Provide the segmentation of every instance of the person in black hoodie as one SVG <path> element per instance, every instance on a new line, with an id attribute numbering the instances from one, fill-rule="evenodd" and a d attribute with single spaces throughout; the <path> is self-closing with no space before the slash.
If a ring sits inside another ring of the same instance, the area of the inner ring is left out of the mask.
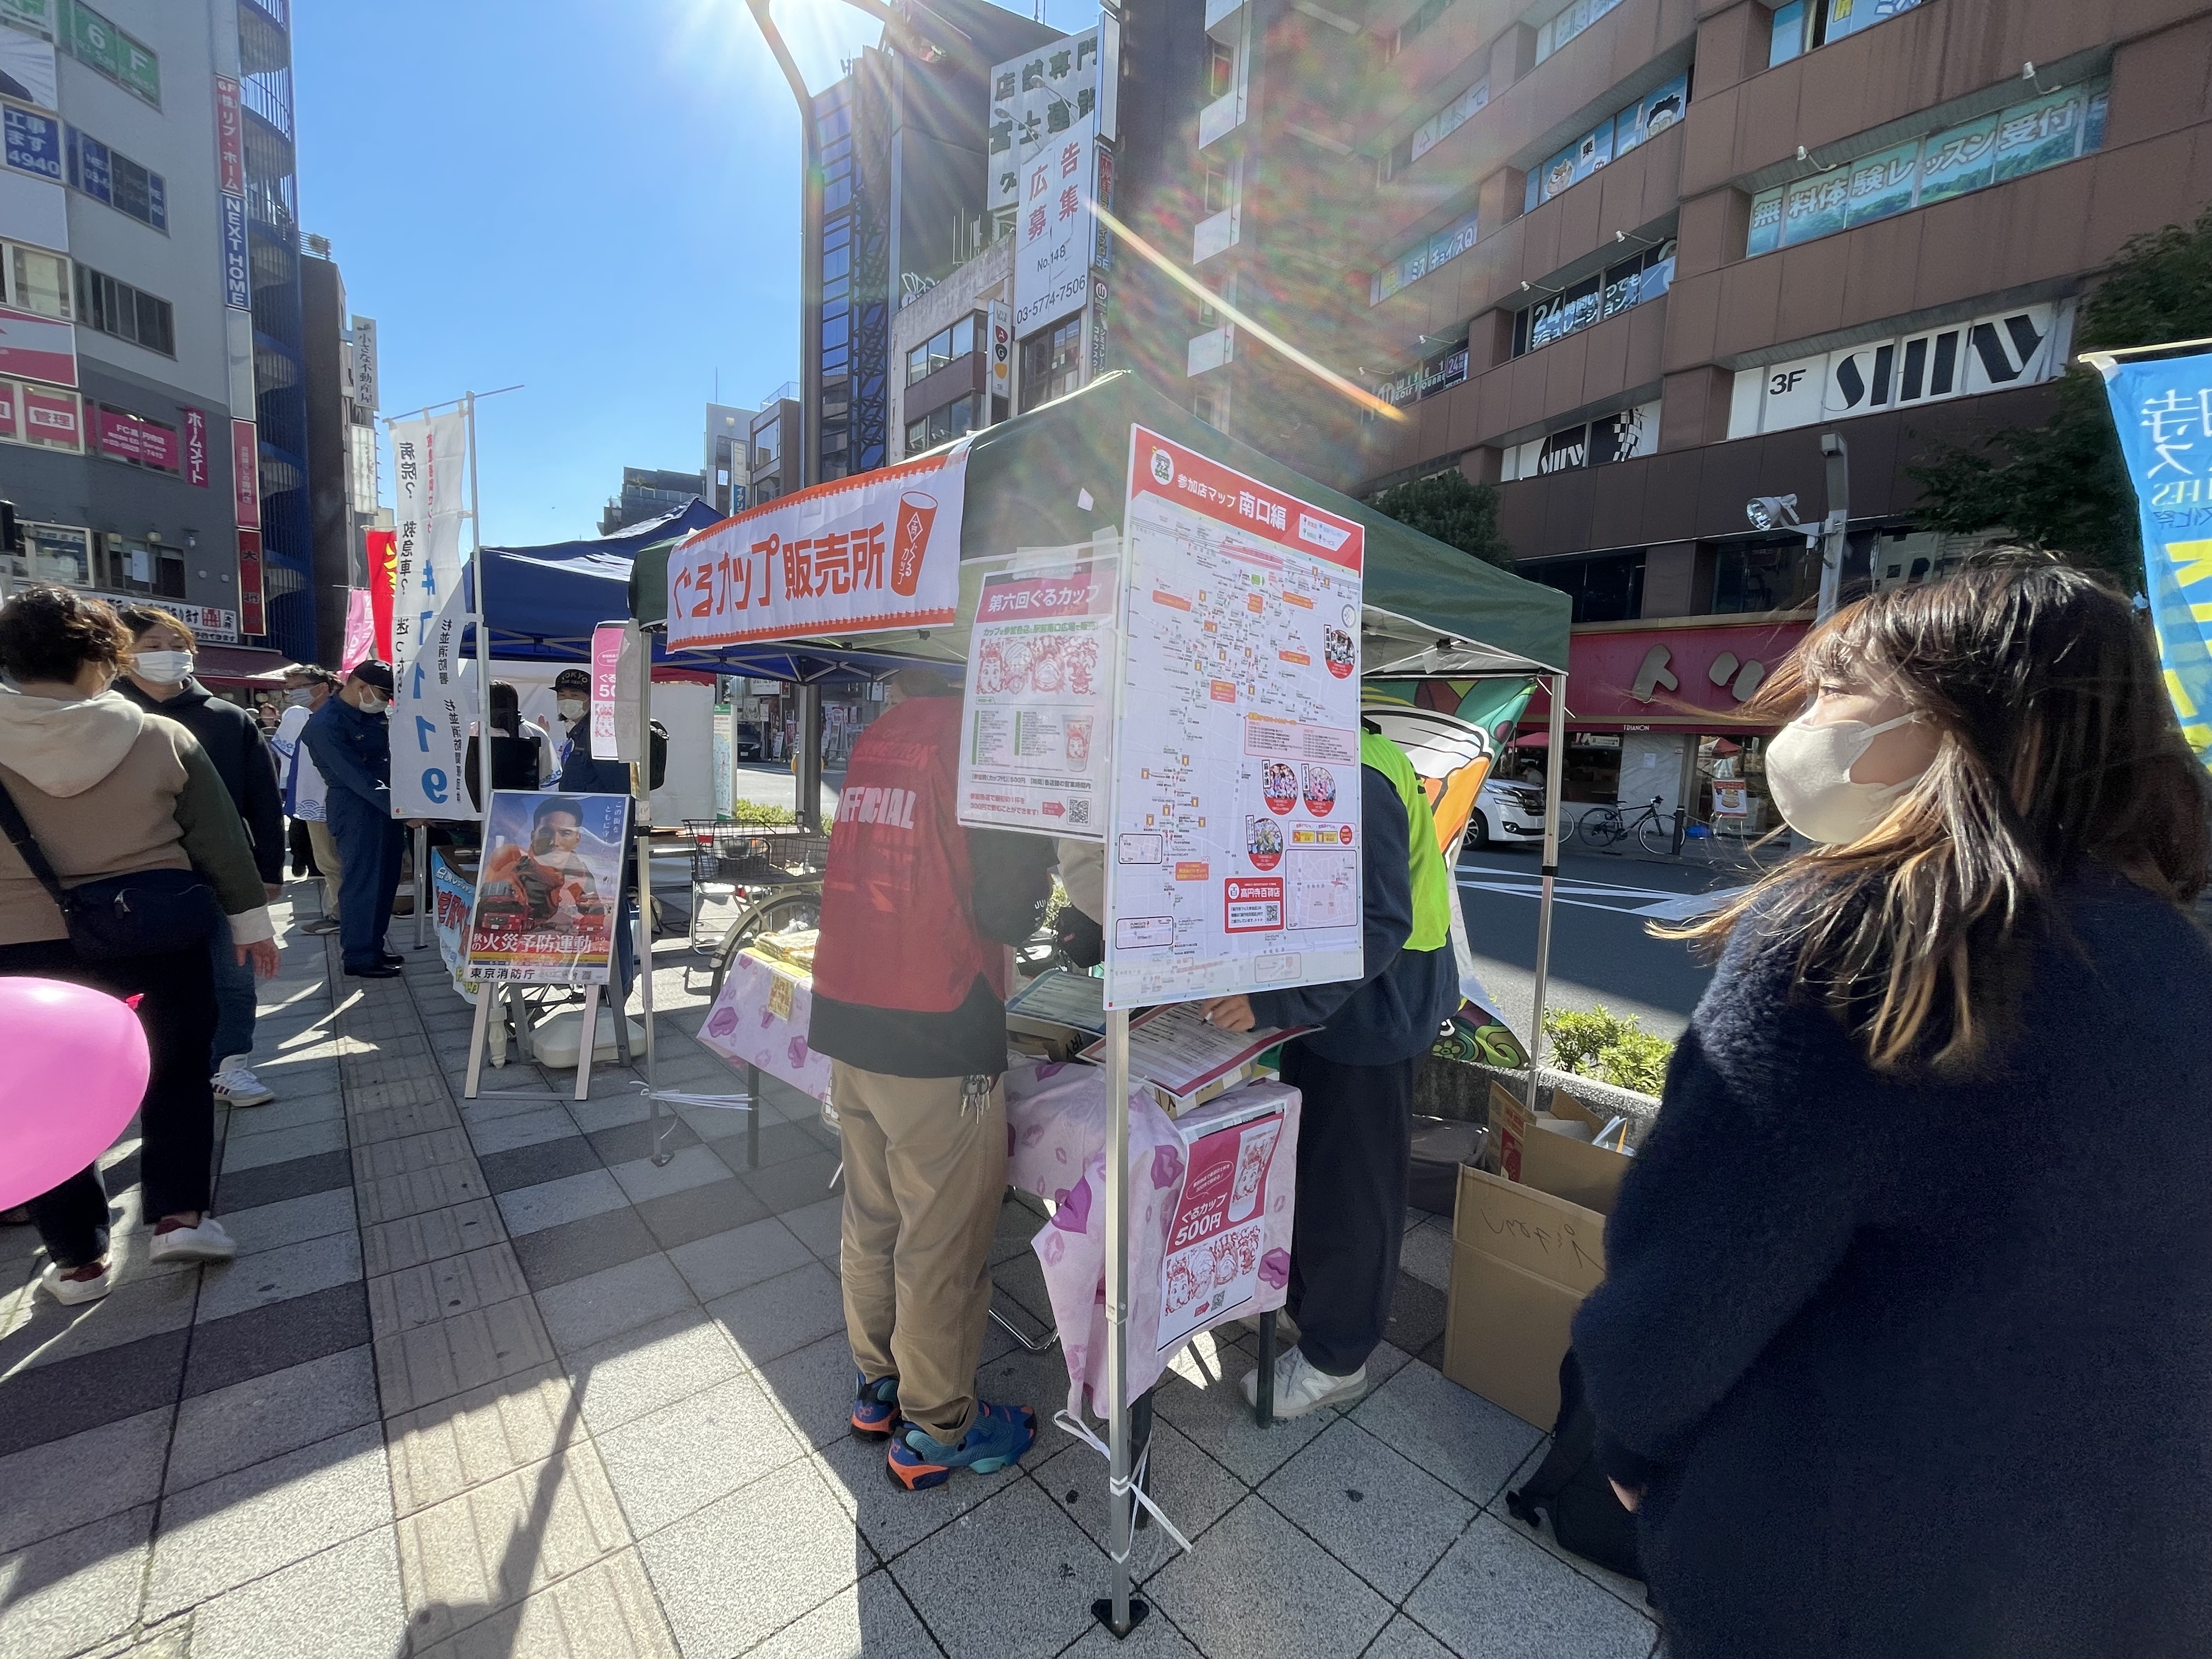
<path id="1" fill-rule="evenodd" d="M 281 791 L 265 734 L 252 714 L 213 696 L 192 677 L 196 640 L 191 629 L 172 613 L 160 608 L 130 606 L 118 612 L 133 638 L 132 651 L 115 689 L 143 708 L 176 721 L 193 735 L 215 763 L 242 819 L 269 900 L 281 896 L 287 850 Z M 219 1019 L 210 1059 L 216 1101 L 235 1107 L 264 1104 L 275 1096 L 248 1068 L 255 1038 L 257 991 L 252 966 L 238 963 L 228 935 L 210 939 Z"/>
<path id="2" fill-rule="evenodd" d="M 2206 1652 L 2212 1619 L 2212 950 L 2182 908 L 2207 883 L 2207 780 L 2177 727 L 2148 635 L 2124 598 L 2078 568 L 2018 560 L 1862 600 L 1812 634 L 1758 710 L 1792 720 L 1765 749 L 1766 786 L 1791 828 L 1820 842 L 1693 933 L 1725 940 L 1725 956 L 1670 1064 L 1662 1109 L 1604 1227 L 1607 1276 L 1573 1323 L 1602 1465 L 1638 1519 L 1638 1553 L 1674 1659 L 2179 1658 Z"/>

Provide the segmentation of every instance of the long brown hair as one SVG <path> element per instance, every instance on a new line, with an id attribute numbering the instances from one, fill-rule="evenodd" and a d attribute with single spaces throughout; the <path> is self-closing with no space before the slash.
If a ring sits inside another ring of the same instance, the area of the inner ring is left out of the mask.
<path id="1" fill-rule="evenodd" d="M 1822 680 L 1875 678 L 1899 693 L 1940 735 L 1937 758 L 1875 830 L 1855 842 L 1820 848 L 1790 862 L 1716 917 L 1670 932 L 1719 944 L 1750 914 L 1779 940 L 1796 942 L 1798 980 L 1819 993 L 1849 1024 L 1877 1070 L 1972 1071 L 2004 1023 L 2046 921 L 2052 886 L 2084 866 L 2103 866 L 2178 903 L 2190 901 L 2208 882 L 2207 775 L 2182 738 L 2148 638 L 2125 599 L 2095 577 L 2044 555 L 2007 548 L 1942 580 L 1863 599 L 1814 630 L 1757 697 L 1753 708 L 1776 720 L 1794 718 Z"/>

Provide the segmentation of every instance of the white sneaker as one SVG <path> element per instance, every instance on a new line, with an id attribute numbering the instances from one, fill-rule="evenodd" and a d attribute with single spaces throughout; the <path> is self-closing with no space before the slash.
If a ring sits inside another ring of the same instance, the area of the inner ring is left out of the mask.
<path id="1" fill-rule="evenodd" d="M 1346 1376 L 1334 1376 L 1313 1366 L 1297 1346 L 1278 1357 L 1275 1370 L 1273 1414 L 1279 1420 L 1298 1418 L 1324 1405 L 1347 1405 L 1361 1398 L 1368 1389 L 1364 1366 Z M 1248 1405 L 1257 1406 L 1259 1371 L 1256 1368 L 1246 1375 L 1242 1386 Z"/>
<path id="2" fill-rule="evenodd" d="M 275 1098 L 274 1092 L 263 1085 L 246 1064 L 250 1055 L 234 1055 L 225 1060 L 211 1079 L 211 1087 L 218 1103 L 234 1107 L 252 1107 L 267 1103 Z"/>
<path id="3" fill-rule="evenodd" d="M 98 1300 L 107 1295 L 113 1286 L 114 1268 L 112 1256 L 96 1277 L 87 1279 L 74 1279 L 64 1276 L 66 1271 L 55 1264 L 49 1264 L 42 1273 L 40 1283 L 42 1288 L 58 1302 L 64 1305 L 77 1305 Z"/>
<path id="4" fill-rule="evenodd" d="M 211 1216 L 204 1215 L 197 1225 L 154 1232 L 149 1253 L 152 1261 L 221 1261 L 234 1259 L 239 1251 L 235 1242 Z"/>

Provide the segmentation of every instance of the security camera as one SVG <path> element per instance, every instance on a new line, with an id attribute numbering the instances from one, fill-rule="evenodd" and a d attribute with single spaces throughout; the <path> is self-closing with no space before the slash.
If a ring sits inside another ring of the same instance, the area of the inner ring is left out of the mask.
<path id="1" fill-rule="evenodd" d="M 1762 531 L 1770 531 L 1800 523 L 1796 495 L 1757 497 L 1746 504 L 1747 517 L 1754 528 Z"/>

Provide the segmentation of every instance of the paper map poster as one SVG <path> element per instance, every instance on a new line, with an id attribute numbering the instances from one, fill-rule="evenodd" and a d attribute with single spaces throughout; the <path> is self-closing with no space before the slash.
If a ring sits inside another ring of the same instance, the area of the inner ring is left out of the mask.
<path id="1" fill-rule="evenodd" d="M 1095 840 L 1103 837 L 1105 737 L 1111 719 L 1112 628 L 1118 566 L 1112 556 L 1039 565 L 1034 562 L 986 574 L 976 604 L 964 698 L 957 817 L 963 824 L 1000 826 Z"/>
<path id="2" fill-rule="evenodd" d="M 1358 647 L 1364 533 L 1358 523 L 1311 506 L 1142 428 L 1133 425 L 1123 601 L 1126 634 L 1115 746 L 1105 972 L 1109 1008 L 1359 977 L 1362 970 Z"/>

